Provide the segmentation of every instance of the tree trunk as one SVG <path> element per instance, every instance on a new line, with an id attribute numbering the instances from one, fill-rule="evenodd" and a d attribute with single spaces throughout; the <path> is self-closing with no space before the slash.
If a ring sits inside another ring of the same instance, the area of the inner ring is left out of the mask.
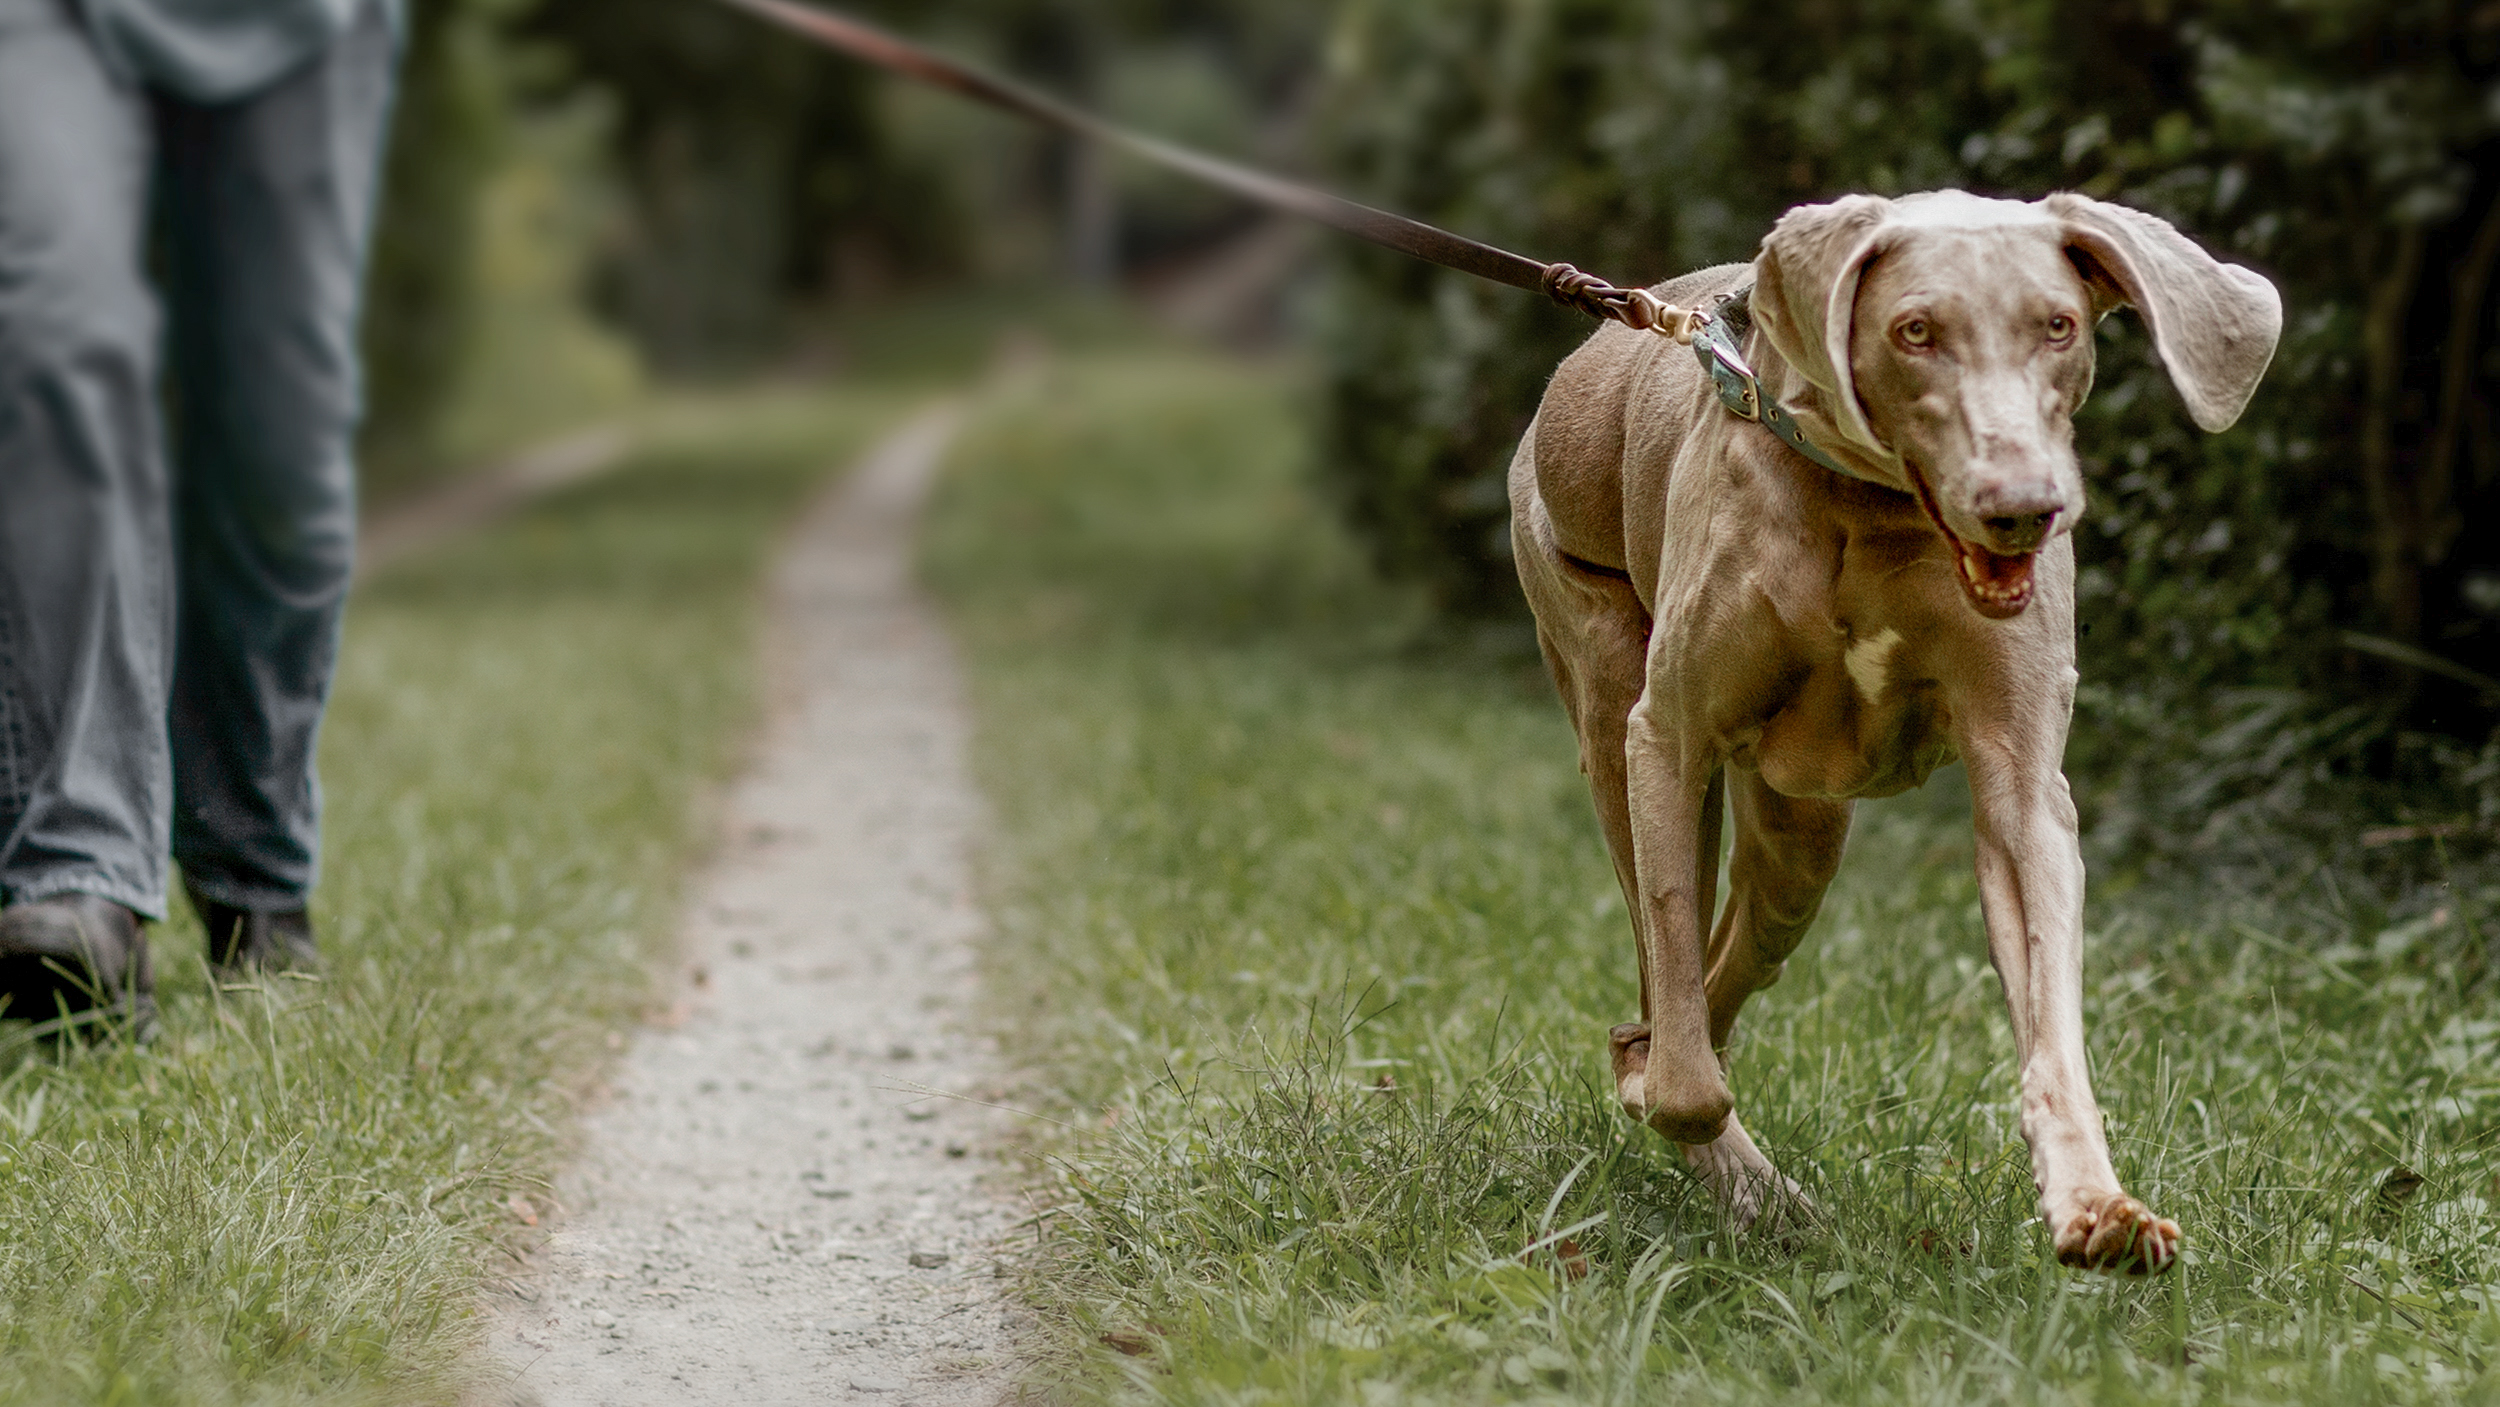
<path id="1" fill-rule="evenodd" d="M 2401 480 L 2397 466 L 2395 423 L 2403 390 L 2404 326 L 2423 262 L 2426 234 L 2421 225 L 2409 225 L 2399 234 L 2394 257 L 2373 287 L 2362 327 L 2367 396 L 2361 442 L 2362 471 L 2372 523 L 2372 594 L 2390 636 L 2408 644 L 2419 644 L 2422 626 L 2421 579 L 2424 517 L 2413 486 Z"/>
<path id="2" fill-rule="evenodd" d="M 2419 494 L 2422 516 L 2430 535 L 2425 547 L 2423 566 L 2436 566 L 2463 523 L 2455 501 L 2456 465 L 2467 428 L 2468 412 L 2483 344 L 2484 310 L 2496 261 L 2500 263 L 2500 195 L 2494 196 L 2466 253 L 2451 276 L 2449 291 L 2450 315 L 2443 357 L 2438 424 Z"/>
<path id="3" fill-rule="evenodd" d="M 1099 290 L 1111 287 L 1119 272 L 1117 194 L 1111 167 L 1111 154 L 1101 143 L 1071 137 L 1067 157 L 1065 228 L 1066 250 L 1070 276 L 1085 288 Z"/>

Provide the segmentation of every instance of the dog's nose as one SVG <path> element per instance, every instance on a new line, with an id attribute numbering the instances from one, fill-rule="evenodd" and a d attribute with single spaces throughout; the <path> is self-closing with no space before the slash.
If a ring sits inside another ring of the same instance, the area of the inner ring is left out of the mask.
<path id="1" fill-rule="evenodd" d="M 2057 507 L 2038 511 L 1996 515 L 1983 518 L 1982 523 L 1990 539 L 1989 545 L 1992 550 L 2005 555 L 2018 555 L 2035 551 L 2050 535 L 2061 511 Z"/>

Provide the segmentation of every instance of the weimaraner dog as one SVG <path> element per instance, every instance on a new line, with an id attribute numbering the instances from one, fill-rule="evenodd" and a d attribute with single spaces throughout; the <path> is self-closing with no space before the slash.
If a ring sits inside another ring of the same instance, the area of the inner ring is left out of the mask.
<path id="1" fill-rule="evenodd" d="M 1805 1202 L 1737 1122 L 1723 1056 L 1743 1001 L 1775 980 L 1815 914 L 1842 852 L 1853 799 L 1901 793 L 1956 756 L 1968 763 L 1986 930 L 2017 1042 L 2023 1131 L 2054 1252 L 2067 1264 L 2149 1273 L 2170 1265 L 2182 1234 L 2119 1185 L 2088 1076 L 2081 1017 L 2082 868 L 2075 807 L 2061 769 L 2076 678 L 2073 526 L 2085 504 L 2071 421 L 2093 382 L 2095 321 L 2121 304 L 2135 306 L 2192 418 L 2210 432 L 2235 422 L 2271 359 L 2281 324 L 2280 297 L 2263 276 L 2213 259 L 2159 218 L 2069 193 L 2026 204 L 1945 192 L 1894 200 L 1861 196 L 1791 210 L 1748 264 L 1706 269 L 1651 290 L 1659 298 L 1751 330 L 1740 345 L 1770 414 L 1750 419 L 1686 348 L 1647 332 L 1609 324 L 1561 364 L 1509 470 L 1516 560 L 1550 670 L 1568 709 L 1639 945 L 1643 1021 L 1612 1030 L 1613 1070 L 1625 1112 L 1679 1144 L 1727 1213 L 1749 1226 L 1775 1197 Z M 1722 812 L 1732 804 L 1736 827 L 1727 903 L 1712 925 Z M 1784 406 L 1791 432 L 1838 472 L 1772 433 Z"/>

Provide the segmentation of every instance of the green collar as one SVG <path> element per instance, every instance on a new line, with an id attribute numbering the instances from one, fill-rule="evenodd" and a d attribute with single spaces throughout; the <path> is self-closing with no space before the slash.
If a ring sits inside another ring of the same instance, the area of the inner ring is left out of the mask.
<path id="1" fill-rule="evenodd" d="M 1869 482 L 1879 482 L 1849 468 L 1809 441 L 1793 417 L 1773 398 L 1763 393 L 1756 375 L 1738 348 L 1753 321 L 1749 304 L 1750 285 L 1722 299 L 1711 312 L 1696 315 L 1691 344 L 1696 357 L 1713 382 L 1723 405 L 1736 416 L 1759 423 L 1804 457 L 1838 474 Z"/>

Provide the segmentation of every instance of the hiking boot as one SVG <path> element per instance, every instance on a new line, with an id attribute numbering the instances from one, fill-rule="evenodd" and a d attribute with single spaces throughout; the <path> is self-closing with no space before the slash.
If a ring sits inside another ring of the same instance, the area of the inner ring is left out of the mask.
<path id="1" fill-rule="evenodd" d="M 155 1007 L 149 951 L 138 915 L 121 904 L 75 892 L 0 909 L 0 1016 L 44 1022 L 62 1018 L 67 1025 L 80 1025 L 104 1016 L 129 1019 L 133 1033 L 143 1040 L 154 1030 Z"/>
<path id="2" fill-rule="evenodd" d="M 301 907 L 285 910 L 250 910 L 211 901 L 192 889 L 188 894 L 207 932 L 209 961 L 223 974 L 319 973 L 320 959 L 307 910 Z"/>

